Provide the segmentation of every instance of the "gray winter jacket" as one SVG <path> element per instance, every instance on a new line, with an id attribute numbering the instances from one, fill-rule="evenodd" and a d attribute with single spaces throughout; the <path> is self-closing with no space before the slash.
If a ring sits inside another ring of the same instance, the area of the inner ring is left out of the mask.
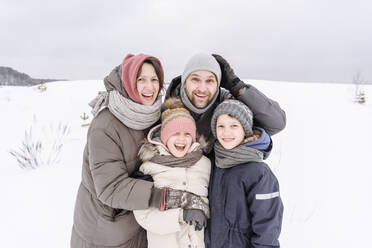
<path id="1" fill-rule="evenodd" d="M 258 126 L 261 127 L 271 136 L 279 132 L 285 128 L 286 122 L 286 115 L 277 102 L 267 97 L 252 85 L 247 84 L 244 90 L 241 91 L 239 96 L 237 99 L 244 103 L 252 110 L 254 117 L 254 126 Z M 221 87 L 218 93 L 219 96 L 213 105 L 207 111 L 200 115 L 194 113 L 190 110 L 196 122 L 197 130 L 199 134 L 205 136 L 209 145 L 204 151 L 205 153 L 209 153 L 211 150 L 215 140 L 212 134 L 210 127 L 211 119 L 214 111 L 218 104 L 225 100 L 234 97 L 225 89 Z M 166 98 L 173 97 L 180 97 L 181 81 L 181 76 L 174 78 L 167 89 Z"/>
<path id="2" fill-rule="evenodd" d="M 152 182 L 131 178 L 130 176 L 140 165 L 137 155 L 141 142 L 145 136 L 144 131 L 139 131 L 128 128 L 113 115 L 108 109 L 103 109 L 93 120 L 87 133 L 87 142 L 84 152 L 81 184 L 79 188 L 75 208 L 73 233 L 85 242 L 83 246 L 71 241 L 72 247 L 106 247 L 147 247 L 146 235 L 142 228 L 136 222 L 132 210 L 137 209 L 145 209 L 149 207 L 149 201 L 153 184 Z M 107 91 L 114 89 L 125 95 L 120 78 L 120 67 L 112 71 L 110 75 L 104 79 Z"/>

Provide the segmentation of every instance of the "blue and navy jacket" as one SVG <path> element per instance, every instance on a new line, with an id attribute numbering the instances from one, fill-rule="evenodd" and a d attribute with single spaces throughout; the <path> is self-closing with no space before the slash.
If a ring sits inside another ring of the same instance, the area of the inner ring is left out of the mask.
<path id="1" fill-rule="evenodd" d="M 209 188 L 209 200 L 211 212 L 211 217 L 208 223 L 205 233 L 205 243 L 207 248 L 255 248 L 280 247 L 278 239 L 281 229 L 283 210 L 283 205 L 279 193 L 279 185 L 277 179 L 265 162 L 248 162 L 225 169 L 213 166 Z M 252 147 L 266 148 L 267 153 L 271 151 L 271 138 L 268 145 L 263 145 L 263 140 L 267 139 L 268 135 L 261 129 L 263 133 L 260 140 L 255 142 Z M 249 146 L 249 142 L 245 144 Z"/>

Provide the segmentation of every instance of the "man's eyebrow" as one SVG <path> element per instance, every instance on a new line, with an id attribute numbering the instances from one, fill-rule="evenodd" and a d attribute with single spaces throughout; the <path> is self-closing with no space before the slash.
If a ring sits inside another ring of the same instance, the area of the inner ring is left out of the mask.
<path id="1" fill-rule="evenodd" d="M 200 78 L 200 75 L 196 73 L 191 73 L 190 76 L 199 76 Z"/>
<path id="2" fill-rule="evenodd" d="M 193 73 L 190 74 L 190 76 L 195 76 L 202 77 L 198 74 L 193 72 Z M 207 76 L 207 78 L 213 78 L 216 76 L 212 75 L 208 75 L 210 76 Z"/>

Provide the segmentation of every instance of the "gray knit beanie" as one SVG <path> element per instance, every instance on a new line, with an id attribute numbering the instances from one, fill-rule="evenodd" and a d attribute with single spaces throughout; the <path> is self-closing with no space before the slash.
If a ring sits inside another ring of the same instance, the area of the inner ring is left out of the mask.
<path id="1" fill-rule="evenodd" d="M 218 88 L 220 86 L 221 76 L 221 69 L 218 63 L 214 57 L 212 55 L 203 53 L 199 53 L 190 58 L 188 62 L 185 67 L 181 80 L 182 86 L 183 87 L 185 82 L 187 78 L 192 72 L 200 70 L 204 70 L 212 72 L 216 76 L 218 84 Z"/>
<path id="2" fill-rule="evenodd" d="M 219 95 L 217 91 L 213 98 L 206 107 L 202 108 L 196 108 L 190 100 L 187 95 L 184 85 L 187 78 L 192 72 L 200 70 L 206 70 L 212 72 L 216 76 L 218 85 L 217 86 L 219 89 L 221 78 L 221 69 L 218 63 L 215 58 L 211 55 L 200 53 L 195 55 L 190 59 L 186 65 L 183 73 L 181 79 L 181 85 L 180 96 L 184 104 L 188 109 L 194 113 L 198 114 L 202 114 L 208 110 L 214 103 Z"/>
<path id="3" fill-rule="evenodd" d="M 243 103 L 237 100 L 225 100 L 217 106 L 212 117 L 211 122 L 211 129 L 214 136 L 217 137 L 216 130 L 216 126 L 217 120 L 220 115 L 226 114 L 235 118 L 240 122 L 245 131 L 246 138 L 247 137 L 249 137 L 253 135 L 252 127 L 253 125 L 253 114 L 251 110 Z"/>

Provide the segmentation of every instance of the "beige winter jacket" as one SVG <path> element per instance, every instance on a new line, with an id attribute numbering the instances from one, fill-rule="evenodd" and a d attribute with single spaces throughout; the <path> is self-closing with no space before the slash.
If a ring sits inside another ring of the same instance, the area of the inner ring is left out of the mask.
<path id="1" fill-rule="evenodd" d="M 135 218 L 139 224 L 147 230 L 148 247 L 151 248 L 204 248 L 204 229 L 200 231 L 195 231 L 195 228 L 183 222 L 182 213 L 182 209 L 178 208 L 164 211 L 160 211 L 155 208 L 151 208 L 144 210 L 138 210 L 134 211 Z M 159 188 L 168 187 L 175 189 L 188 191 L 200 196 L 207 202 L 209 177 L 210 177 L 211 163 L 207 157 L 203 156 L 198 162 L 188 168 L 172 167 L 162 165 L 147 161 L 141 165 L 140 169 L 144 174 L 151 175 L 154 181 L 154 185 Z M 170 155 L 168 151 L 161 147 L 157 146 L 160 155 Z M 194 150 L 199 145 L 195 142 L 190 151 Z M 152 157 L 145 153 L 144 157 Z M 149 154 L 154 150 L 148 150 Z"/>
<path id="2" fill-rule="evenodd" d="M 104 109 L 94 118 L 88 131 L 87 142 L 84 152 L 82 174 L 82 181 L 78 191 L 74 215 L 74 232 L 91 247 L 147 247 L 145 233 L 135 220 L 132 210 L 137 209 L 145 209 L 149 207 L 149 200 L 153 183 L 129 177 L 140 165 L 137 155 L 140 143 L 144 138 L 144 131 L 136 131 L 127 127 L 115 117 L 111 113 L 108 109 Z M 105 85 L 108 91 L 114 89 L 125 95 L 120 79 L 121 69 L 117 66 L 105 80 Z M 72 242 L 71 247 L 83 247 L 80 245 L 76 245 Z"/>

